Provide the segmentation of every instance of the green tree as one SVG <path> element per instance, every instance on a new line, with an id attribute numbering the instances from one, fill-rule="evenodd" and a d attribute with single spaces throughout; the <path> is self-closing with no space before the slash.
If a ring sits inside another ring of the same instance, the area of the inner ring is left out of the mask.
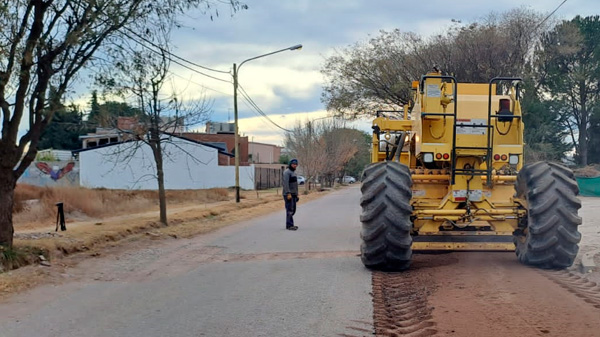
<path id="1" fill-rule="evenodd" d="M 89 103 L 90 107 L 90 111 L 87 118 L 87 122 L 93 125 L 96 125 L 101 126 L 101 120 L 102 122 L 100 104 L 98 100 L 97 92 L 95 89 L 92 93 L 92 96 Z"/>
<path id="2" fill-rule="evenodd" d="M 600 163 L 600 107 L 596 106 L 593 109 L 590 120 L 589 144 L 588 157 L 588 163 Z"/>
<path id="3" fill-rule="evenodd" d="M 97 90 L 92 91 L 92 96 L 89 103 L 90 109 L 87 120 L 90 125 L 109 128 L 117 126 L 118 117 L 135 117 L 142 118 L 143 114 L 140 109 L 132 106 L 126 102 L 110 101 L 105 101 L 104 103 L 100 103 L 98 97 Z"/>
<path id="4" fill-rule="evenodd" d="M 0 245 L 12 247 L 14 229 L 12 215 L 16 182 L 35 158 L 42 133 L 60 107 L 63 97 L 82 68 L 91 64 L 94 55 L 107 46 L 109 42 L 117 44 L 126 43 L 127 36 L 121 34 L 124 30 L 145 31 L 147 27 L 175 24 L 178 15 L 196 7 L 203 7 L 209 13 L 213 13 L 214 4 L 207 0 L 109 0 L 101 1 L 79 0 L 12 0 L 0 2 L 0 48 L 2 55 L 0 62 L 0 109 L 2 117 L 0 148 Z M 232 9 L 247 8 L 236 0 L 226 2 Z M 19 137 L 21 122 L 27 123 L 26 130 Z"/>
<path id="5" fill-rule="evenodd" d="M 114 126 L 117 117 L 143 117 L 143 112 L 138 108 L 132 106 L 126 102 L 108 101 L 100 105 L 100 110 L 108 116 Z"/>
<path id="6" fill-rule="evenodd" d="M 583 17 L 578 16 L 569 21 L 564 21 L 558 25 L 551 31 L 543 35 L 541 48 L 537 53 L 536 67 L 543 76 L 540 80 L 541 87 L 550 97 L 549 101 L 561 112 L 562 119 L 570 133 L 576 152 L 577 163 L 583 166 L 588 165 L 588 150 L 589 152 L 591 114 L 594 108 L 600 104 L 600 16 Z"/>
<path id="7" fill-rule="evenodd" d="M 82 120 L 82 114 L 79 110 L 78 106 L 72 104 L 66 107 L 62 107 L 55 112 L 52 121 L 44 130 L 38 144 L 38 149 L 76 150 L 81 148 L 81 143 L 79 136 L 91 131 Z"/>
<path id="8" fill-rule="evenodd" d="M 289 155 L 285 154 L 281 154 L 283 155 L 280 155 L 278 163 L 279 162 L 281 164 L 285 164 L 287 165 L 291 159 Z"/>
<path id="9" fill-rule="evenodd" d="M 345 174 L 355 177 L 356 179 L 360 179 L 362 175 L 364 168 L 371 163 L 371 158 L 372 136 L 366 132 L 355 130 L 357 134 L 356 135 L 355 142 L 357 145 L 357 152 L 344 167 Z"/>
<path id="10" fill-rule="evenodd" d="M 560 112 L 551 102 L 542 99 L 542 93 L 535 87 L 532 79 L 529 79 L 524 82 L 524 94 L 521 102 L 523 113 L 523 121 L 525 125 L 524 135 L 525 147 L 525 162 L 548 161 L 560 161 L 571 146 L 570 144 L 565 141 L 568 133 L 564 126 Z"/>

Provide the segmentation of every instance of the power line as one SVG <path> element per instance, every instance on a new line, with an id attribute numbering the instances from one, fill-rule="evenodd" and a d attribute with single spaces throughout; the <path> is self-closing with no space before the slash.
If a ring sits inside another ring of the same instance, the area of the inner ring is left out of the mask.
<path id="1" fill-rule="evenodd" d="M 253 109 L 257 116 L 262 117 L 266 119 L 273 125 L 282 130 L 287 131 L 291 131 L 280 126 L 268 117 L 249 96 L 244 89 L 240 87 L 241 92 L 244 99 L 245 99 L 244 103 L 249 107 L 247 108 Z M 203 88 L 217 92 L 229 96 L 233 95 L 230 93 L 225 93 L 221 91 L 207 87 L 199 83 L 187 79 L 182 76 L 171 71 L 169 71 L 171 74 L 188 81 L 193 84 L 200 86 Z"/>
<path id="2" fill-rule="evenodd" d="M 126 27 L 123 28 L 143 41 L 160 50 L 160 53 L 154 49 L 149 47 L 139 40 L 138 40 L 125 32 L 121 32 L 121 33 L 140 45 L 155 53 L 162 55 L 165 55 L 168 60 L 189 70 L 202 75 L 222 82 L 231 83 L 231 81 L 224 80 L 204 73 L 198 70 L 192 68 L 173 59 L 175 58 L 200 68 L 211 71 L 222 73 L 231 74 L 230 72 L 218 70 L 200 65 L 179 56 L 167 50 Z M 291 132 L 291 131 L 282 127 L 269 118 L 251 98 L 240 85 L 243 97 L 250 105 L 253 108 L 263 117 L 280 129 L 287 132 Z M 224 94 L 223 92 L 192 82 L 193 83 L 201 86 L 207 89 Z M 183 77 L 170 71 L 169 72 L 176 76 L 183 78 Z"/>
<path id="3" fill-rule="evenodd" d="M 202 84 L 195 82 L 180 75 L 171 71 L 169 71 L 169 73 L 182 79 L 188 81 L 193 84 L 197 85 L 205 89 L 207 89 L 221 94 L 229 96 L 233 96 L 233 94 L 231 93 L 226 93 L 222 91 L 217 90 L 206 86 Z"/>
<path id="4" fill-rule="evenodd" d="M 250 97 L 246 92 L 241 85 L 238 85 L 241 91 L 242 95 L 253 107 L 256 111 L 274 125 L 280 129 L 287 132 L 291 132 L 291 131 L 287 129 L 282 127 L 269 118 L 258 106 Z"/>
<path id="5" fill-rule="evenodd" d="M 123 26 L 123 29 L 128 31 L 138 37 L 142 40 L 157 48 L 163 53 L 172 57 L 167 57 L 168 60 L 185 68 L 192 71 L 210 78 L 224 82 L 231 83 L 231 81 L 227 81 L 207 74 L 201 72 L 195 69 L 193 69 L 172 59 L 176 58 L 182 61 L 201 68 L 211 71 L 229 74 L 231 72 L 214 69 L 200 65 L 188 60 L 181 57 L 165 49 L 135 32 L 126 26 Z M 144 47 L 155 53 L 162 55 L 162 54 L 144 44 L 138 40 L 137 40 L 123 31 L 118 32 L 128 37 L 132 40 Z M 78 4 L 79 8 L 83 8 L 82 4 Z M 109 16 L 106 12 L 102 13 Z"/>
<path id="6" fill-rule="evenodd" d="M 283 128 L 270 119 L 251 99 L 245 92 L 242 92 L 241 94 L 245 101 L 244 102 L 257 116 L 262 117 L 267 120 L 270 124 L 267 124 L 272 127 L 275 126 L 285 131 L 287 131 L 287 130 Z"/>
<path id="7" fill-rule="evenodd" d="M 165 54 L 168 60 L 189 70 L 204 76 L 220 81 L 227 83 L 231 83 L 231 81 L 224 80 L 202 72 L 196 69 L 194 69 L 170 57 L 171 53 L 167 51 L 160 47 L 156 47 L 162 51 L 160 52 L 146 45 L 142 42 L 138 40 L 124 32 L 122 34 L 149 50 L 157 54 L 161 55 Z M 185 62 L 191 63 L 189 60 Z M 178 57 L 176 58 L 183 59 Z"/>
<path id="8" fill-rule="evenodd" d="M 260 115 L 266 119 L 271 123 L 280 129 L 287 132 L 291 131 L 287 129 L 282 127 L 269 118 L 266 113 L 263 112 L 258 106 L 251 98 L 241 86 L 240 85 L 241 92 L 243 97 Z"/>
<path id="9" fill-rule="evenodd" d="M 250 101 L 244 100 L 243 102 L 256 116 L 261 117 L 262 117 L 249 102 Z M 279 129 L 278 129 L 272 124 L 266 121 L 261 119 L 262 123 L 264 123 L 267 127 L 275 132 L 279 132 Z"/>
<path id="10" fill-rule="evenodd" d="M 148 43 L 154 47 L 159 49 L 169 55 L 180 60 L 190 64 L 206 70 L 222 73 L 228 74 L 232 74 L 228 71 L 219 70 L 203 66 L 183 58 L 165 49 L 159 45 L 148 39 L 131 30 L 130 28 L 126 27 L 123 28 L 128 31 L 132 34 L 136 36 L 140 39 Z"/>
<path id="11" fill-rule="evenodd" d="M 536 26 L 534 30 L 536 30 L 559 9 L 567 0 L 564 0 L 561 4 L 556 7 L 551 13 Z"/>

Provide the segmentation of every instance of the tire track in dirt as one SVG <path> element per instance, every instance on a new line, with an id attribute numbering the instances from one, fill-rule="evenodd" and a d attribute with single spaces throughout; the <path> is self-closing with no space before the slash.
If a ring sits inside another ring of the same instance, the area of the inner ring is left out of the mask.
<path id="1" fill-rule="evenodd" d="M 566 290 L 572 293 L 587 303 L 591 304 L 594 308 L 600 309 L 600 286 L 594 282 L 590 281 L 567 270 L 561 270 L 559 271 L 539 271 L 544 275 Z"/>
<path id="2" fill-rule="evenodd" d="M 372 280 L 373 288 L 373 311 L 375 336 L 404 336 L 419 337 L 432 336 L 437 333 L 436 325 L 432 318 L 433 307 L 428 304 L 427 298 L 430 293 L 430 289 L 417 279 L 415 271 L 406 271 L 408 272 L 396 273 L 373 272 Z"/>
<path id="3" fill-rule="evenodd" d="M 446 258 L 455 257 L 457 262 L 435 266 L 431 265 L 443 256 L 417 256 L 417 260 L 421 258 L 422 265 L 429 267 L 420 269 L 429 273 L 430 279 L 438 281 L 435 293 L 429 296 L 428 303 L 436 309 L 431 313 L 439 336 L 493 336 L 498 337 L 521 336 L 596 336 L 600 330 L 600 316 L 597 311 L 589 306 L 597 303 L 598 286 L 567 272 L 550 272 L 528 267 L 519 263 L 512 253 L 488 252 L 462 252 L 447 254 Z M 582 301 L 582 296 L 588 303 Z"/>
<path id="4" fill-rule="evenodd" d="M 338 336 L 343 337 L 361 337 L 372 336 L 374 335 L 373 326 L 372 322 L 363 321 L 357 320 L 352 320 L 350 325 L 345 328 L 352 331 L 352 332 L 338 334 Z M 360 333 L 358 335 L 355 333 Z"/>

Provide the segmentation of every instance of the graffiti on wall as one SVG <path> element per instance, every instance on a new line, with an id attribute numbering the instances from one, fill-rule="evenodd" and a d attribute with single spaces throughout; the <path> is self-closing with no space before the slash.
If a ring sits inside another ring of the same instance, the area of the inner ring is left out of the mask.
<path id="1" fill-rule="evenodd" d="M 43 173 L 49 175 L 52 180 L 56 181 L 64 177 L 67 173 L 72 171 L 76 163 L 72 162 L 67 163 L 64 167 L 60 168 L 59 166 L 55 165 L 51 167 L 48 163 L 44 162 L 38 162 L 34 165 Z"/>
<path id="2" fill-rule="evenodd" d="M 39 162 L 35 162 L 30 165 L 19 179 L 18 183 L 40 186 L 79 186 L 79 162 L 54 161 L 46 162 L 41 161 Z"/>

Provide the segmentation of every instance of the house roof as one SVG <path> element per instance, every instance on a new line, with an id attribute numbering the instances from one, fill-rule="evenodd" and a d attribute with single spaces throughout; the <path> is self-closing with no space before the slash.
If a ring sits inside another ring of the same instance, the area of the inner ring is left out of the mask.
<path id="1" fill-rule="evenodd" d="M 217 149 L 219 154 L 222 154 L 231 157 L 235 157 L 235 155 L 226 151 L 226 146 L 225 150 L 221 147 L 210 143 L 197 141 L 187 138 L 179 136 L 169 133 L 164 132 L 162 133 L 168 135 L 171 137 L 176 138 L 193 143 L 204 146 L 212 148 Z M 87 151 L 95 150 L 121 144 L 138 141 L 136 140 L 127 140 L 127 141 L 105 144 L 99 146 L 71 151 L 72 154 L 76 154 Z"/>
<path id="2" fill-rule="evenodd" d="M 282 148 L 284 147 L 273 144 L 257 142 L 249 142 L 249 145 L 254 145 L 252 144 L 261 145 L 265 145 L 273 147 Z"/>

